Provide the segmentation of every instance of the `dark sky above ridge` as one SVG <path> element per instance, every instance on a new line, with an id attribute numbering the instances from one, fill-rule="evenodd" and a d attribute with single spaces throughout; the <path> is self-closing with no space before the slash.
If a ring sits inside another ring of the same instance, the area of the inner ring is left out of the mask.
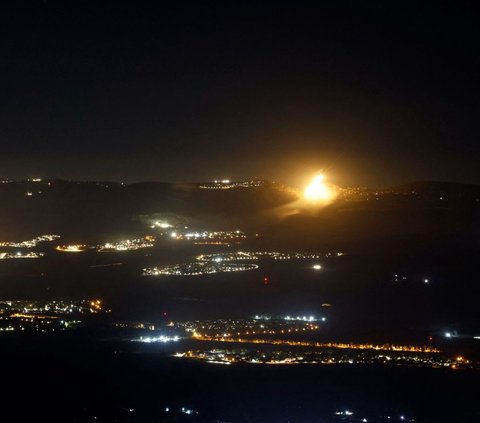
<path id="1" fill-rule="evenodd" d="M 38 176 L 76 179 L 153 180 L 177 181 L 258 176 L 300 186 L 314 172 L 324 168 L 332 182 L 342 185 L 386 185 L 422 179 L 480 183 L 479 102 L 479 15 L 473 3 L 441 2 L 420 5 L 416 2 L 285 2 L 139 2 L 70 2 L 40 1 L 18 6 L 13 2 L 0 8 L 0 177 L 23 178 Z"/>

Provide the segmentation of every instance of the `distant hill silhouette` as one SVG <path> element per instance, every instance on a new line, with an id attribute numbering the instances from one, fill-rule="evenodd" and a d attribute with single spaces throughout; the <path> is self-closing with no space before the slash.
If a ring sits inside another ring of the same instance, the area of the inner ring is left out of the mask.
<path id="1" fill-rule="evenodd" d="M 445 236 L 461 237 L 467 233 L 479 238 L 480 186 L 440 182 L 414 182 L 378 191 L 369 189 L 364 199 L 353 201 L 347 195 L 329 206 L 312 213 L 299 211 L 286 216 L 279 215 L 277 210 L 298 200 L 299 194 L 293 189 L 274 182 L 265 182 L 261 186 L 224 189 L 202 189 L 198 183 L 178 183 L 145 182 L 126 185 L 114 182 L 86 182 L 51 180 L 38 182 L 13 182 L 0 184 L 0 228 L 3 239 L 33 236 L 43 233 L 58 233 L 69 239 L 103 239 L 107 236 L 140 233 L 148 228 L 139 216 L 169 214 L 211 229 L 230 229 L 237 227 L 262 233 L 271 238 L 291 244 L 345 243 L 393 237 L 408 238 L 420 235 L 431 238 Z"/>
<path id="2" fill-rule="evenodd" d="M 40 233 L 62 232 L 74 236 L 85 235 L 89 237 L 107 232 L 127 232 L 139 229 L 135 216 L 159 213 L 172 213 L 194 219 L 202 218 L 210 223 L 214 227 L 228 219 L 236 222 L 244 217 L 249 216 L 292 201 L 296 198 L 295 192 L 279 184 L 269 182 L 257 187 L 222 190 L 201 189 L 198 184 L 189 183 L 177 184 L 154 182 L 145 182 L 128 185 L 111 182 L 85 182 L 53 180 L 38 182 L 15 182 L 0 184 L 0 224 L 4 236 L 28 236 Z"/>

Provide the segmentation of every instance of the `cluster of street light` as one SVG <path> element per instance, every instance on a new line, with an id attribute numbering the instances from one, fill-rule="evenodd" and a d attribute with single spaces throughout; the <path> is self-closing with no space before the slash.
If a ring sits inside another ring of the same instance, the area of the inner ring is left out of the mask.
<path id="1" fill-rule="evenodd" d="M 56 247 L 56 250 L 61 252 L 74 253 L 84 252 L 88 250 L 91 250 L 99 252 L 109 252 L 134 251 L 140 249 L 153 247 L 155 244 L 155 238 L 151 236 L 146 236 L 142 238 L 128 239 L 115 242 L 109 242 L 95 246 L 91 246 L 84 244 L 78 244 L 60 245 Z"/>
<path id="2" fill-rule="evenodd" d="M 168 275 L 179 276 L 194 276 L 219 273 L 224 273 L 245 271 L 257 269 L 259 265 L 242 263 L 243 264 L 228 262 L 215 262 L 211 263 L 207 262 L 198 262 L 170 265 L 160 267 L 144 268 L 143 271 L 143 275 L 150 276 Z"/>
<path id="3" fill-rule="evenodd" d="M 19 251 L 15 253 L 5 252 L 0 252 L 0 260 L 17 259 L 37 259 L 44 256 L 46 254 L 39 252 L 30 252 L 24 253 Z"/>
<path id="4" fill-rule="evenodd" d="M 265 185 L 267 181 L 261 180 L 250 180 L 236 181 L 232 181 L 228 179 L 224 179 L 222 180 L 215 180 L 212 182 L 200 184 L 199 187 L 201 189 L 222 190 L 236 188 L 247 188 L 260 187 Z"/>
<path id="5" fill-rule="evenodd" d="M 58 235 L 49 234 L 43 235 L 37 237 L 30 240 L 26 240 L 17 242 L 13 241 L 6 241 L 0 242 L 0 247 L 26 248 L 32 248 L 36 247 L 39 243 L 46 242 L 51 242 L 61 237 Z"/>
<path id="6" fill-rule="evenodd" d="M 303 260 L 336 257 L 344 255 L 340 252 L 334 253 L 282 252 L 268 251 L 238 251 L 233 252 L 205 254 L 201 254 L 195 257 L 196 261 L 178 264 L 152 267 L 143 269 L 143 274 L 149 276 L 169 275 L 184 276 L 191 276 L 217 273 L 234 272 L 258 269 L 260 264 L 256 264 L 260 259 L 287 260 Z M 318 263 L 313 263 L 312 268 L 317 271 L 322 269 L 322 265 Z"/>
<path id="7" fill-rule="evenodd" d="M 79 317 L 91 314 L 96 314 L 110 311 L 104 309 L 100 300 L 63 300 L 41 301 L 11 300 L 4 300 L 0 302 L 0 332 L 9 331 L 23 331 L 54 332 L 73 328 L 79 325 L 83 321 Z"/>
<path id="8" fill-rule="evenodd" d="M 290 349 L 286 350 L 256 349 L 243 349 L 239 348 L 229 349 L 216 348 L 207 350 L 190 350 L 174 353 L 173 356 L 179 358 L 194 359 L 216 364 L 234 364 L 241 363 L 275 365 L 293 365 L 298 364 L 323 365 L 346 364 L 357 365 L 366 364 L 399 365 L 434 368 L 444 368 L 457 369 L 460 364 L 465 368 L 474 368 L 473 364 L 450 357 L 434 353 L 427 354 L 421 353 L 389 352 L 388 355 L 374 350 L 340 349 L 326 347 L 319 349 Z"/>
<path id="9" fill-rule="evenodd" d="M 178 230 L 170 232 L 170 237 L 177 240 L 200 241 L 237 241 L 242 240 L 247 238 L 247 235 L 243 232 L 239 230 L 229 231 L 212 231 L 204 230 L 200 231 L 182 230 L 183 231 Z"/>

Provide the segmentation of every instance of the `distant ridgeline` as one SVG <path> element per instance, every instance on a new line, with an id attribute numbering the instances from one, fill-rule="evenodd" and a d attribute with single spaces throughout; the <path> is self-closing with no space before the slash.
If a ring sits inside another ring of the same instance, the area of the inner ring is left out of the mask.
<path id="1" fill-rule="evenodd" d="M 189 221 L 200 216 L 209 223 L 221 220 L 222 216 L 234 219 L 242 219 L 295 200 L 297 196 L 295 191 L 280 184 L 266 181 L 229 182 L 229 189 L 205 189 L 206 183 L 178 183 L 144 182 L 127 185 L 115 182 L 87 182 L 37 179 L 25 181 L 15 181 L 5 180 L 0 183 L 0 228 L 3 232 L 3 238 L 26 238 L 39 233 L 59 233 L 67 237 L 71 234 L 72 240 L 79 234 L 85 234 L 103 239 L 103 233 L 124 233 L 137 232 L 144 229 L 143 217 L 153 215 L 169 215 L 176 222 Z"/>
<path id="2" fill-rule="evenodd" d="M 363 187 L 348 187 L 340 189 L 339 197 L 344 200 L 349 201 L 391 200 L 418 200 L 432 204 L 436 204 L 440 207 L 457 206 L 462 207 L 468 207 L 474 205 L 480 205 L 480 186 L 445 182 L 424 182 L 414 182 L 394 187 L 379 189 L 370 189 Z"/>
<path id="3" fill-rule="evenodd" d="M 472 232 L 479 233 L 480 186 L 438 182 L 419 182 L 378 190 L 363 188 L 337 188 L 338 194 L 336 201 L 325 207 L 314 210 L 296 210 L 284 215 L 278 212 L 282 206 L 295 203 L 301 196 L 300 192 L 278 183 L 255 179 L 242 181 L 225 180 L 199 183 L 177 183 L 145 182 L 126 185 L 115 182 L 87 182 L 35 179 L 24 181 L 3 180 L 0 184 L 0 227 L 3 239 L 28 239 L 40 233 L 58 233 L 67 243 L 80 239 L 95 242 L 115 235 L 147 235 L 145 222 L 153 216 L 169 216 L 168 221 L 177 223 L 200 222 L 199 226 L 219 230 L 235 226 L 288 242 L 329 243 L 357 241 L 393 236 L 410 237 L 414 234 L 423 236 Z"/>

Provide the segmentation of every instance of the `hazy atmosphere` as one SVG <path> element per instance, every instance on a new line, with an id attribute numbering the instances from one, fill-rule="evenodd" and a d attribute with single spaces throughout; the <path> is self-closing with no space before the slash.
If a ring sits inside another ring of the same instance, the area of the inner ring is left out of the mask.
<path id="1" fill-rule="evenodd" d="M 431 5 L 405 2 L 381 3 L 323 3 L 311 8 L 302 3 L 231 3 L 212 7 L 199 3 L 166 6 L 159 3 L 135 8 L 128 2 L 70 3 L 47 1 L 24 5 L 5 5 L 0 14 L 1 39 L 0 164 L 2 177 L 24 178 L 34 177 L 74 179 L 190 181 L 226 177 L 238 179 L 254 176 L 296 185 L 302 183 L 307 170 L 329 169 L 338 184 L 378 186 L 420 180 L 446 180 L 479 184 L 478 101 L 478 28 L 472 3 Z"/>

